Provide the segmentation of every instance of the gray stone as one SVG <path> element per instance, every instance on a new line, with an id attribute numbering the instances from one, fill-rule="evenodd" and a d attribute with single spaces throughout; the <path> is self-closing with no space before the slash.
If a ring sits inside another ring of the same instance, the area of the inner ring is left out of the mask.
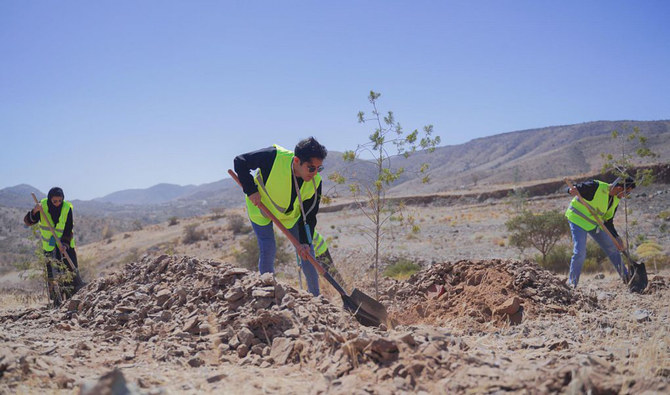
<path id="1" fill-rule="evenodd" d="M 276 337 L 273 341 L 270 352 L 270 356 L 277 364 L 284 365 L 287 361 L 294 347 L 294 343 L 292 339 L 281 337 Z"/>

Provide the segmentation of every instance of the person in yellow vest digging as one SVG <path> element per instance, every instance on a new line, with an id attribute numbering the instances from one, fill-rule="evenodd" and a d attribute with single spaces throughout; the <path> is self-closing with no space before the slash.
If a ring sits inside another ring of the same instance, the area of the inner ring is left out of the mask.
<path id="1" fill-rule="evenodd" d="M 77 258 L 75 248 L 75 241 L 73 229 L 73 207 L 71 203 L 64 200 L 64 194 L 62 188 L 56 187 L 50 189 L 47 196 L 24 216 L 24 222 L 28 227 L 39 223 L 39 227 L 44 255 L 47 256 L 46 267 L 49 282 L 53 281 L 55 269 L 52 265 L 52 259 L 58 262 L 59 267 L 70 268 L 65 261 L 64 254 L 68 254 L 76 269 L 72 275 L 60 279 L 56 278 L 67 296 L 71 296 L 85 285 L 79 274 Z M 55 295 L 53 290 L 50 286 L 49 297 L 57 307 L 61 299 Z M 58 247 L 54 236 L 49 225 L 54 228 L 62 246 L 62 251 Z M 43 218 L 40 212 L 41 207 L 48 218 Z"/>
<path id="2" fill-rule="evenodd" d="M 274 272 L 274 262 L 276 251 L 273 224 L 270 219 L 264 216 L 258 206 L 262 203 L 293 235 L 302 245 L 296 250 L 301 260 L 301 266 L 306 278 L 308 289 L 315 296 L 319 295 L 318 273 L 308 260 L 308 256 L 314 254 L 310 241 L 312 232 L 306 229 L 315 229 L 317 221 L 322 186 L 320 173 L 323 169 L 323 162 L 327 155 L 327 149 L 311 136 L 299 142 L 293 151 L 288 150 L 277 145 L 263 149 L 239 155 L 234 160 L 234 167 L 245 194 L 247 212 L 257 239 L 260 253 L 259 268 L 260 273 Z M 253 169 L 255 174 L 250 174 Z"/>
<path id="3" fill-rule="evenodd" d="M 341 276 L 334 265 L 334 262 L 330 253 L 326 238 L 325 238 L 314 229 L 312 240 L 316 259 L 324 268 L 339 284 L 344 284 L 343 278 Z"/>
<path id="4" fill-rule="evenodd" d="M 568 285 L 577 288 L 582 267 L 586 257 L 586 245 L 587 233 L 594 239 L 607 255 L 612 264 L 624 283 L 628 282 L 629 276 L 626 267 L 623 263 L 619 249 L 623 250 L 623 244 L 614 226 L 613 221 L 620 199 L 624 198 L 636 185 L 632 178 L 616 179 L 612 184 L 597 180 L 590 180 L 573 186 L 568 189 L 568 193 L 574 196 L 565 214 L 569 222 L 573 241 L 573 254 L 571 259 L 568 280 Z M 618 247 L 605 232 L 601 230 L 596 220 L 587 208 L 578 201 L 577 191 L 600 218 L 606 227 L 617 240 Z"/>

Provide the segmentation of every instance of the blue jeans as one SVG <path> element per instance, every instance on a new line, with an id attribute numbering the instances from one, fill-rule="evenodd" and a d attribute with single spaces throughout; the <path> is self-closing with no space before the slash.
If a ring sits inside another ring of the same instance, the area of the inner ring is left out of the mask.
<path id="1" fill-rule="evenodd" d="M 569 221 L 573 242 L 573 254 L 571 260 L 568 280 L 568 284 L 575 288 L 578 283 L 584 261 L 586 257 L 586 251 L 587 233 L 594 239 L 606 254 L 617 272 L 623 278 L 627 278 L 628 274 L 626 268 L 622 263 L 621 255 L 610 237 L 598 227 L 591 231 L 587 231 Z"/>
<path id="2" fill-rule="evenodd" d="M 257 238 L 260 253 L 259 260 L 259 271 L 261 274 L 269 272 L 274 273 L 274 263 L 276 252 L 276 244 L 272 222 L 264 226 L 258 225 L 250 221 Z M 304 273 L 308 289 L 314 296 L 318 296 L 320 292 L 319 288 L 318 273 L 309 261 L 301 259 L 301 266 Z M 298 223 L 288 230 L 299 241 L 299 234 Z M 310 246 L 310 254 L 314 256 L 313 246 Z"/>

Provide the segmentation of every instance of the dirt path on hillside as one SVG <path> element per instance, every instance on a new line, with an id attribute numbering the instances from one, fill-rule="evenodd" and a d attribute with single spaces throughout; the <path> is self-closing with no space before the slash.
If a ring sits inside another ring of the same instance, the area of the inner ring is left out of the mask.
<path id="1" fill-rule="evenodd" d="M 269 275 L 263 276 L 213 260 L 164 255 L 147 257 L 129 264 L 121 271 L 94 281 L 58 310 L 39 308 L 7 310 L 0 312 L 0 392 L 39 393 L 54 391 L 93 393 L 123 385 L 135 393 L 393 393 L 408 392 L 451 393 L 511 391 L 550 393 L 555 392 L 633 393 L 670 391 L 670 282 L 666 276 L 652 275 L 647 294 L 628 294 L 617 278 L 605 276 L 583 278 L 578 291 L 569 290 L 560 279 L 527 261 L 461 261 L 436 264 L 404 282 L 385 281 L 383 298 L 397 324 L 391 329 L 362 327 L 341 309 L 340 301 L 317 298 L 276 281 Z"/>

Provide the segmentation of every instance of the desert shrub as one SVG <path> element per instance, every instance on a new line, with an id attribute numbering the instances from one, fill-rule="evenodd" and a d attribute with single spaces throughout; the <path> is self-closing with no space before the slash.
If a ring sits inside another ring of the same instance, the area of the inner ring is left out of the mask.
<path id="1" fill-rule="evenodd" d="M 521 214 L 512 218 L 505 223 L 507 230 L 512 233 L 509 237 L 509 244 L 518 248 L 522 251 L 528 247 L 532 247 L 538 250 L 541 254 L 541 261 L 544 262 L 547 255 L 560 239 L 569 233 L 569 226 L 563 214 L 557 210 L 546 211 L 539 214 L 536 214 L 529 210 L 524 210 Z"/>
<path id="2" fill-rule="evenodd" d="M 648 241 L 638 246 L 636 250 L 636 255 L 647 264 L 654 265 L 656 272 L 660 266 L 661 268 L 670 266 L 670 256 L 664 254 L 661 246 L 657 242 Z"/>
<path id="3" fill-rule="evenodd" d="M 234 252 L 235 259 L 239 266 L 240 267 L 250 270 L 258 270 L 259 252 L 258 242 L 254 234 L 249 236 L 241 240 L 239 244 L 240 249 Z M 289 242 L 283 237 L 275 236 L 277 250 L 275 258 L 275 270 L 279 265 L 289 263 L 296 260 L 293 248 L 289 248 Z"/>
<path id="4" fill-rule="evenodd" d="M 132 230 L 137 231 L 141 230 L 143 229 L 143 225 L 141 220 L 137 219 L 138 220 L 133 221 L 132 226 Z"/>
<path id="5" fill-rule="evenodd" d="M 234 235 L 247 234 L 251 231 L 251 227 L 248 222 L 249 221 L 239 214 L 229 214 L 227 217 L 228 225 L 228 229 L 232 231 Z"/>
<path id="6" fill-rule="evenodd" d="M 191 244 L 202 240 L 206 240 L 207 238 L 204 231 L 198 229 L 198 224 L 189 224 L 184 229 L 184 233 L 182 239 L 182 244 Z"/>
<path id="7" fill-rule="evenodd" d="M 587 259 L 594 259 L 598 262 L 602 262 L 608 259 L 606 254 L 598 244 L 590 239 L 587 239 L 586 251 L 586 255 Z"/>
<path id="8" fill-rule="evenodd" d="M 666 220 L 670 220 L 670 211 L 666 210 L 665 210 L 661 212 L 660 211 L 659 215 L 658 215 L 660 219 Z"/>
<path id="9" fill-rule="evenodd" d="M 397 262 L 386 267 L 383 273 L 384 276 L 400 280 L 403 280 L 408 278 L 413 274 L 421 270 L 421 266 L 417 264 L 406 258 L 400 258 Z"/>
<path id="10" fill-rule="evenodd" d="M 589 258 L 587 257 L 584 262 L 582 269 L 582 273 L 590 273 L 601 272 L 602 270 L 602 266 L 601 262 L 600 262 L 594 258 Z"/>
<path id="11" fill-rule="evenodd" d="M 635 246 L 639 246 L 647 242 L 648 240 L 645 234 L 638 234 L 633 242 L 633 243 Z"/>
<path id="12" fill-rule="evenodd" d="M 572 247 L 564 244 L 558 244 L 546 255 L 544 262 L 541 261 L 541 255 L 535 258 L 540 262 L 540 266 L 555 273 L 565 273 L 569 270 L 572 253 Z"/>
<path id="13" fill-rule="evenodd" d="M 168 219 L 168 226 L 173 226 L 178 224 L 179 222 L 177 217 L 175 216 L 173 216 Z"/>
<path id="14" fill-rule="evenodd" d="M 572 245 L 561 244 L 557 244 L 547 255 L 544 262 L 541 261 L 541 255 L 537 255 L 536 259 L 541 267 L 556 273 L 564 273 L 569 271 L 571 256 L 572 258 Z M 609 265 L 607 256 L 597 243 L 587 238 L 586 253 L 586 258 L 582 268 L 582 272 L 590 273 L 595 272 L 599 272 Z"/>

